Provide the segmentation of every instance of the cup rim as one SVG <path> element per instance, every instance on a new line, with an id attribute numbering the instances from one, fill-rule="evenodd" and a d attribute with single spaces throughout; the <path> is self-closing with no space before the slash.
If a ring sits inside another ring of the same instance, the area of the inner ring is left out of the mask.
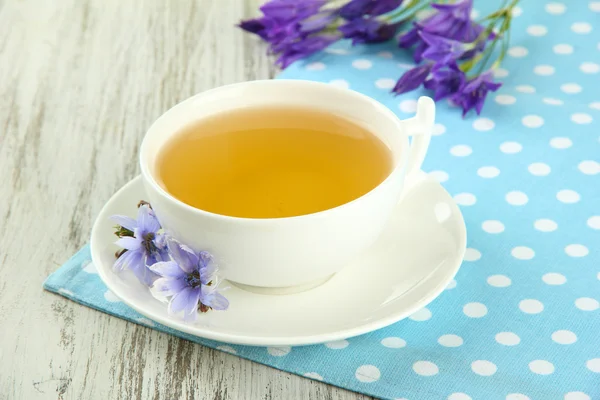
<path id="1" fill-rule="evenodd" d="M 401 119 L 387 107 L 380 102 L 359 92 L 349 89 L 337 87 L 326 83 L 306 80 L 286 79 L 263 79 L 234 83 L 221 86 L 198 93 L 174 105 L 156 119 L 147 130 L 143 137 L 138 154 L 142 177 L 159 195 L 189 212 L 203 216 L 226 221 L 257 223 L 270 223 L 322 217 L 326 214 L 338 212 L 350 207 L 372 195 L 403 170 L 408 162 L 408 136 L 404 132 Z M 264 218 L 256 218 L 229 216 L 200 209 L 190 205 L 178 199 L 165 190 L 157 181 L 153 174 L 149 170 L 149 161 L 145 159 L 148 137 L 160 122 L 168 118 L 177 110 L 185 107 L 200 98 L 209 96 L 220 90 L 244 86 L 261 85 L 273 85 L 290 84 L 295 85 L 312 86 L 332 91 L 342 95 L 351 96 L 370 103 L 380 112 L 388 117 L 397 127 L 399 132 L 406 140 L 406 144 L 402 149 L 400 157 L 401 162 L 397 163 L 384 179 L 376 186 L 366 193 L 352 200 L 335 207 L 312 213 L 286 217 Z"/>

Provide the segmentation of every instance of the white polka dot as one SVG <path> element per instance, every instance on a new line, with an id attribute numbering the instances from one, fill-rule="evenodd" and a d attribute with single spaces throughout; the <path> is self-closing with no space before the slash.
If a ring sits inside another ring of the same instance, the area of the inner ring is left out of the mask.
<path id="1" fill-rule="evenodd" d="M 423 308 L 410 315 L 408 318 L 414 321 L 422 322 L 423 321 L 429 320 L 432 316 L 432 315 L 431 311 L 427 308 Z"/>
<path id="2" fill-rule="evenodd" d="M 318 71 L 326 69 L 326 65 L 324 63 L 320 62 L 314 62 L 307 64 L 305 67 L 306 70 L 313 71 Z"/>
<path id="3" fill-rule="evenodd" d="M 592 27 L 589 23 L 585 22 L 576 22 L 571 25 L 571 30 L 576 33 L 579 34 L 587 34 L 591 32 L 592 31 Z"/>
<path id="4" fill-rule="evenodd" d="M 600 12 L 600 1 L 591 1 L 589 4 L 589 9 L 594 12 Z"/>
<path id="5" fill-rule="evenodd" d="M 467 248 L 464 255 L 464 260 L 470 262 L 477 261 L 482 257 L 481 252 L 476 249 L 472 248 Z"/>
<path id="6" fill-rule="evenodd" d="M 512 205 L 519 206 L 527 204 L 528 200 L 528 196 L 524 193 L 519 191 L 512 191 L 508 193 L 507 193 L 505 197 L 505 199 L 508 203 Z"/>
<path id="7" fill-rule="evenodd" d="M 479 318 L 484 317 L 487 313 L 487 308 L 484 304 L 477 302 L 470 302 L 472 303 L 467 303 L 463 308 L 463 313 L 467 316 L 471 318 Z"/>
<path id="8" fill-rule="evenodd" d="M 516 87 L 516 89 L 517 91 L 523 93 L 531 94 L 536 92 L 536 90 L 533 86 L 527 85 L 520 85 Z"/>
<path id="9" fill-rule="evenodd" d="M 535 253 L 531 248 L 523 246 L 518 246 L 514 248 L 511 251 L 512 256 L 518 259 L 523 260 L 528 260 L 532 259 L 535 255 Z"/>
<path id="10" fill-rule="evenodd" d="M 600 110 L 600 102 L 592 102 L 594 103 L 590 103 L 589 106 L 591 109 Z"/>
<path id="11" fill-rule="evenodd" d="M 435 124 L 432 131 L 432 135 L 437 136 L 444 134 L 446 131 L 446 127 L 442 124 L 438 123 L 436 124 Z"/>
<path id="12" fill-rule="evenodd" d="M 472 148 L 466 145 L 455 145 L 457 146 L 453 146 L 450 150 L 450 153 L 454 156 L 460 157 L 464 157 L 470 155 L 472 152 Z"/>
<path id="13" fill-rule="evenodd" d="M 340 88 L 348 89 L 350 86 L 350 85 L 347 80 L 341 79 L 337 79 L 329 81 L 329 84 Z"/>
<path id="14" fill-rule="evenodd" d="M 497 370 L 497 366 L 493 363 L 489 361 L 485 360 L 479 360 L 472 362 L 471 367 L 472 371 L 477 374 L 483 376 L 491 376 L 495 374 Z"/>
<path id="15" fill-rule="evenodd" d="M 385 347 L 390 348 L 402 348 L 406 346 L 406 341 L 398 337 L 388 337 L 381 340 L 381 344 Z"/>
<path id="16" fill-rule="evenodd" d="M 522 8 L 519 6 L 514 6 L 512 9 L 511 13 L 512 17 L 520 17 L 518 16 L 522 15 Z"/>
<path id="17" fill-rule="evenodd" d="M 477 172 L 478 175 L 483 178 L 492 178 L 496 177 L 500 174 L 500 170 L 496 167 L 492 166 L 486 166 L 478 169 Z"/>
<path id="18" fill-rule="evenodd" d="M 488 131 L 494 128 L 495 124 L 493 121 L 487 118 L 479 118 L 474 121 L 472 125 L 475 130 L 480 131 Z"/>
<path id="19" fill-rule="evenodd" d="M 600 173 L 600 163 L 597 162 L 592 160 L 587 160 L 580 162 L 578 165 L 578 169 L 583 173 L 587 175 L 595 175 L 599 173 Z"/>
<path id="20" fill-rule="evenodd" d="M 572 142 L 569 138 L 561 137 L 555 137 L 557 138 L 552 138 L 550 141 L 550 146 L 557 149 L 566 149 L 572 146 Z"/>
<path id="21" fill-rule="evenodd" d="M 322 381 L 323 379 L 323 377 L 319 374 L 315 372 L 307 372 L 309 373 L 305 373 L 304 376 L 311 379 Z"/>
<path id="22" fill-rule="evenodd" d="M 399 108 L 402 112 L 409 113 L 415 113 L 417 108 L 417 104 L 416 100 L 404 100 L 399 104 Z"/>
<path id="23" fill-rule="evenodd" d="M 546 3 L 545 10 L 549 13 L 555 15 L 563 14 L 565 12 L 566 8 L 564 4 L 556 2 Z"/>
<path id="24" fill-rule="evenodd" d="M 468 395 L 464 393 L 460 392 L 455 392 L 457 393 L 452 393 L 452 394 L 448 396 L 447 400 L 472 400 L 472 398 Z"/>
<path id="25" fill-rule="evenodd" d="M 230 346 L 224 345 L 220 345 L 222 346 L 217 346 L 217 349 L 231 354 L 235 354 L 237 353 L 235 349 Z"/>
<path id="26" fill-rule="evenodd" d="M 58 292 L 64 295 L 71 297 L 75 296 L 75 294 L 71 291 L 67 289 L 61 288 L 57 290 L 59 291 Z"/>
<path id="27" fill-rule="evenodd" d="M 600 373 L 600 358 L 597 358 L 586 361 L 586 368 L 595 373 Z"/>
<path id="28" fill-rule="evenodd" d="M 527 314 L 538 314 L 542 312 L 544 308 L 544 305 L 539 300 L 533 299 L 527 299 L 523 300 L 519 303 L 519 307 L 521 311 Z"/>
<path id="29" fill-rule="evenodd" d="M 287 346 L 280 346 L 278 347 L 268 347 L 267 350 L 269 354 L 273 356 L 280 357 L 285 356 L 290 353 L 291 349 L 291 347 Z"/>
<path id="30" fill-rule="evenodd" d="M 554 105 L 558 106 L 559 105 L 563 105 L 564 103 L 562 100 L 553 98 L 543 98 L 542 101 L 546 104 L 550 105 Z"/>
<path id="31" fill-rule="evenodd" d="M 515 97 L 510 95 L 500 94 L 495 97 L 495 101 L 499 104 L 504 105 L 510 105 L 515 103 L 516 102 L 516 98 Z"/>
<path id="32" fill-rule="evenodd" d="M 561 274 L 557 273 L 547 273 L 542 276 L 542 279 L 546 284 L 554 286 L 559 285 L 565 284 L 567 280 L 565 276 Z"/>
<path id="33" fill-rule="evenodd" d="M 446 290 L 450 290 L 456 288 L 457 284 L 457 281 L 454 279 L 452 279 L 448 284 L 445 289 Z"/>
<path id="34" fill-rule="evenodd" d="M 590 228 L 598 230 L 600 229 L 600 216 L 592 216 L 587 220 L 587 224 Z"/>
<path id="35" fill-rule="evenodd" d="M 448 173 L 444 172 L 446 171 L 436 170 L 438 171 L 433 171 L 429 172 L 429 175 L 437 181 L 441 183 L 444 182 L 448 181 L 449 177 Z"/>
<path id="36" fill-rule="evenodd" d="M 554 365 L 548 361 L 544 360 L 535 360 L 529 363 L 529 368 L 533 373 L 541 375 L 548 375 L 553 373 L 554 371 Z"/>
<path id="37" fill-rule="evenodd" d="M 495 234 L 503 232 L 505 228 L 503 223 L 499 221 L 495 220 L 487 220 L 482 223 L 482 228 L 485 232 Z"/>
<path id="38" fill-rule="evenodd" d="M 379 369 L 373 365 L 363 365 L 358 367 L 355 373 L 355 378 L 361 382 L 368 383 L 374 382 L 380 379 L 381 374 Z"/>
<path id="39" fill-rule="evenodd" d="M 551 170 L 550 166 L 544 163 L 536 162 L 538 163 L 533 163 L 528 166 L 528 170 L 532 175 L 539 176 L 544 176 L 548 175 L 551 171 Z"/>
<path id="40" fill-rule="evenodd" d="M 357 59 L 352 62 L 352 66 L 357 69 L 362 70 L 370 69 L 372 66 L 372 62 L 366 59 Z"/>
<path id="41" fill-rule="evenodd" d="M 376 88 L 377 87 L 381 89 L 390 89 L 394 87 L 396 83 L 397 82 L 393 79 L 387 78 L 382 78 L 375 81 Z"/>
<path id="42" fill-rule="evenodd" d="M 493 69 L 493 76 L 496 78 L 503 78 L 508 76 L 509 75 L 509 71 L 503 68 L 498 68 L 500 67 Z"/>
<path id="43" fill-rule="evenodd" d="M 414 363 L 412 367 L 415 373 L 422 376 L 431 376 L 436 375 L 439 371 L 439 369 L 436 364 L 433 363 L 429 361 L 418 361 Z"/>
<path id="44" fill-rule="evenodd" d="M 565 203 L 569 204 L 576 203 L 580 200 L 580 195 L 576 192 L 572 190 L 562 190 L 558 192 L 556 196 L 559 201 Z"/>
<path id="45" fill-rule="evenodd" d="M 552 47 L 555 54 L 565 55 L 572 54 L 574 50 L 573 48 L 574 47 L 569 44 L 558 44 Z"/>
<path id="46" fill-rule="evenodd" d="M 588 255 L 589 251 L 587 247 L 583 245 L 579 244 L 571 244 L 567 246 L 566 245 L 565 250 L 566 254 L 572 257 L 583 257 Z"/>
<path id="47" fill-rule="evenodd" d="M 570 94 L 575 94 L 581 92 L 582 90 L 581 86 L 575 83 L 566 83 L 568 84 L 564 84 L 560 87 L 563 92 Z"/>
<path id="48" fill-rule="evenodd" d="M 458 205 L 466 206 L 470 206 L 475 204 L 476 202 L 476 198 L 473 194 L 469 193 L 460 193 L 456 195 L 455 194 L 454 199 Z"/>
<path id="49" fill-rule="evenodd" d="M 528 53 L 528 49 L 524 47 L 520 46 L 515 46 L 510 48 L 509 47 L 508 54 L 512 57 L 517 57 L 515 58 L 525 57 Z"/>
<path id="50" fill-rule="evenodd" d="M 527 33 L 530 35 L 540 37 L 538 36 L 543 36 L 547 34 L 548 30 L 545 26 L 541 25 L 532 25 L 527 28 Z"/>
<path id="51" fill-rule="evenodd" d="M 445 334 L 447 335 L 443 335 L 438 338 L 438 343 L 443 346 L 446 347 L 458 347 L 462 345 L 463 343 L 463 339 L 459 336 L 452 334 Z"/>
<path id="52" fill-rule="evenodd" d="M 491 286 L 501 288 L 507 287 L 511 285 L 511 283 L 512 283 L 510 278 L 504 275 L 493 275 L 489 277 L 488 276 L 487 283 Z"/>
<path id="53" fill-rule="evenodd" d="M 91 260 L 87 260 L 83 262 L 81 266 L 84 272 L 91 274 L 98 274 L 97 268 Z"/>
<path id="54" fill-rule="evenodd" d="M 346 55 L 351 53 L 349 51 L 345 49 L 335 48 L 328 48 L 324 50 L 326 53 L 340 55 Z"/>
<path id="55" fill-rule="evenodd" d="M 500 145 L 500 149 L 503 153 L 510 154 L 514 154 L 519 152 L 522 150 L 522 146 L 520 143 L 514 142 L 505 142 Z"/>
<path id="56" fill-rule="evenodd" d="M 524 117 L 523 116 L 522 121 L 523 125 L 529 128 L 537 128 L 541 127 L 544 123 L 544 122 L 543 118 L 537 115 L 528 115 Z"/>
<path id="57" fill-rule="evenodd" d="M 325 345 L 327 348 L 336 350 L 339 349 L 343 349 L 347 347 L 348 347 L 349 343 L 347 340 L 336 340 L 338 341 L 333 341 L 325 343 Z"/>
<path id="58" fill-rule="evenodd" d="M 377 54 L 377 55 L 383 58 L 390 59 L 394 58 L 393 57 L 393 53 L 388 51 L 382 51 L 378 53 Z"/>
<path id="59" fill-rule="evenodd" d="M 600 72 L 600 65 L 596 63 L 590 62 L 585 62 L 580 65 L 580 70 L 585 73 L 590 74 L 594 74 Z"/>
<path id="60" fill-rule="evenodd" d="M 534 222 L 534 225 L 535 229 L 544 232 L 551 232 L 556 230 L 558 226 L 556 222 L 552 220 L 548 219 L 539 219 Z"/>
<path id="61" fill-rule="evenodd" d="M 549 76 L 554 74 L 556 69 L 552 66 L 548 65 L 539 65 L 534 68 L 534 73 L 541 76 Z"/>
<path id="62" fill-rule="evenodd" d="M 531 400 L 529 397 L 523 394 L 519 393 L 512 393 L 507 395 L 505 400 Z"/>
<path id="63" fill-rule="evenodd" d="M 512 332 L 501 332 L 497 334 L 496 333 L 495 338 L 496 342 L 503 345 L 508 346 L 514 346 L 519 344 L 521 340 L 519 336 Z"/>
<path id="64" fill-rule="evenodd" d="M 576 113 L 571 115 L 571 120 L 576 123 L 581 124 L 586 124 L 590 123 L 594 120 L 593 119 L 589 114 L 583 113 Z"/>
<path id="65" fill-rule="evenodd" d="M 564 399 L 565 400 L 591 400 L 591 397 L 585 393 L 580 391 L 576 391 L 578 392 L 570 392 L 565 394 Z"/>
<path id="66" fill-rule="evenodd" d="M 120 302 L 120 300 L 112 291 L 108 290 L 104 293 L 104 297 L 106 301 L 111 302 Z"/>
<path id="67" fill-rule="evenodd" d="M 552 333 L 551 337 L 553 341 L 559 344 L 567 345 L 575 343 L 577 341 L 577 337 L 576 334 L 571 331 L 567 330 L 559 330 Z"/>
<path id="68" fill-rule="evenodd" d="M 593 311 L 597 310 L 600 306 L 600 304 L 596 299 L 585 297 L 581 297 L 583 298 L 578 298 L 575 302 L 576 307 L 581 310 L 584 311 Z"/>

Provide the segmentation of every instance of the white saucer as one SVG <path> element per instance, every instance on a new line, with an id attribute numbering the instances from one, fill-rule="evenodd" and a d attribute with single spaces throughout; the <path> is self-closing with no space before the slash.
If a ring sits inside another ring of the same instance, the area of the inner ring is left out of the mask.
<path id="1" fill-rule="evenodd" d="M 204 338 L 236 344 L 267 346 L 286 345 L 292 346 L 313 344 L 342 339 L 366 333 L 386 326 L 405 318 L 426 305 L 437 297 L 454 277 L 462 261 L 466 245 L 466 231 L 462 214 L 452 198 L 439 183 L 422 172 L 411 181 L 406 183 L 407 191 L 386 229 L 376 244 L 346 268 L 319 287 L 301 293 L 286 295 L 265 295 L 248 292 L 232 285 L 225 293 L 230 302 L 230 310 L 201 314 L 195 323 L 185 322 L 168 314 L 166 304 L 160 302 L 128 272 L 119 275 L 112 270 L 116 248 L 113 224 L 108 217 L 114 214 L 136 215 L 136 203 L 146 198 L 141 178 L 137 177 L 118 191 L 103 208 L 94 225 L 91 240 L 92 257 L 101 278 L 109 289 L 125 303 L 143 315 L 166 326 Z"/>

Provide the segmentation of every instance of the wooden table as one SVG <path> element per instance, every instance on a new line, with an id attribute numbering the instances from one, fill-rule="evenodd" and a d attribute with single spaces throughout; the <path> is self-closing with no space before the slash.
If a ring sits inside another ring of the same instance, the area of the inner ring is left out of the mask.
<path id="1" fill-rule="evenodd" d="M 88 240 L 92 222 L 104 203 L 120 187 L 138 174 L 137 149 L 146 129 L 165 110 L 193 94 L 228 83 L 272 77 L 275 72 L 262 44 L 232 26 L 239 20 L 256 14 L 257 3 L 249 0 L 0 0 L 0 229 L 0 399 L 287 399 L 362 399 L 366 397 L 260 365 L 103 314 L 42 290 L 43 280 Z"/>

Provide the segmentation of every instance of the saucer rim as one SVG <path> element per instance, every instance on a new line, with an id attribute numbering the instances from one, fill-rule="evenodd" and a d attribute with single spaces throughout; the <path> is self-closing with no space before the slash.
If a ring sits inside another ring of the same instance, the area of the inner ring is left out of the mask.
<path id="1" fill-rule="evenodd" d="M 90 244 L 90 250 L 93 263 L 97 266 L 98 275 L 109 290 L 125 304 L 140 314 L 166 327 L 200 338 L 232 344 L 258 346 L 300 346 L 317 344 L 354 337 L 380 329 L 402 320 L 429 304 L 441 294 L 449 283 L 455 276 L 463 263 L 467 240 L 466 226 L 461 210 L 447 191 L 440 183 L 428 177 L 426 173 L 421 170 L 405 184 L 406 189 L 414 190 L 415 186 L 427 180 L 432 184 L 438 185 L 448 197 L 451 206 L 457 214 L 460 233 L 458 247 L 462 254 L 456 257 L 456 261 L 436 286 L 432 289 L 418 301 L 408 306 L 401 312 L 391 313 L 387 316 L 346 329 L 312 335 L 296 336 L 277 336 L 277 337 L 218 332 L 206 327 L 190 325 L 184 322 L 165 318 L 145 310 L 143 306 L 138 306 L 135 301 L 130 301 L 127 297 L 127 293 L 121 293 L 120 289 L 111 284 L 101 260 L 102 247 L 98 242 L 106 244 L 107 240 L 100 240 L 98 232 L 101 225 L 107 221 L 109 207 L 121 197 L 123 193 L 129 190 L 136 185 L 143 185 L 142 176 L 138 175 L 124 185 L 104 204 L 95 221 L 92 228 Z"/>

